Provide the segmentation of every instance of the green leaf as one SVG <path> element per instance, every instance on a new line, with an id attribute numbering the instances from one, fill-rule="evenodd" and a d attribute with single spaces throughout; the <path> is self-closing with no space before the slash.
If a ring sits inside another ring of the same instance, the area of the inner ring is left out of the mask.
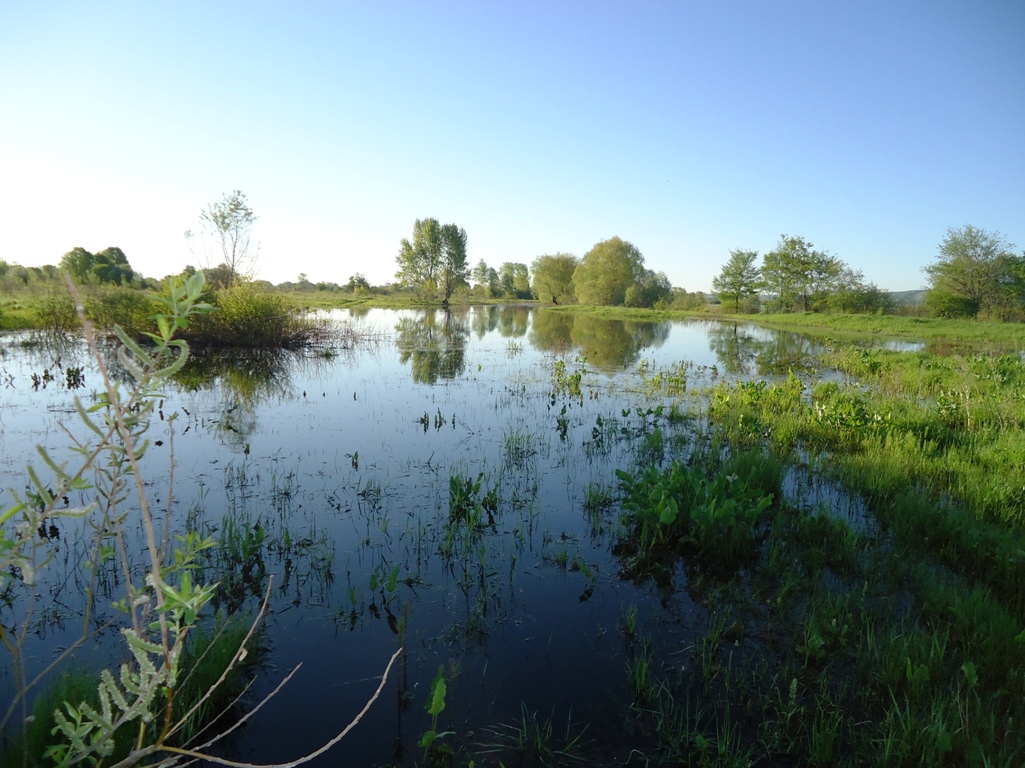
<path id="1" fill-rule="evenodd" d="M 431 684 L 431 698 L 425 710 L 433 717 L 437 717 L 444 709 L 445 705 L 446 685 L 444 677 L 444 668 L 439 666 L 438 671 Z"/>
<path id="2" fill-rule="evenodd" d="M 659 520 L 662 525 L 671 525 L 676 519 L 679 513 L 679 509 L 676 500 L 671 497 L 665 499 L 663 507 L 660 514 Z"/>

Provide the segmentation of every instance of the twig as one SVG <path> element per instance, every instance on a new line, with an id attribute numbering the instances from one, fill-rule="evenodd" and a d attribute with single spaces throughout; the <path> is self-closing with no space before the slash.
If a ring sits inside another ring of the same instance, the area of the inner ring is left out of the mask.
<path id="1" fill-rule="evenodd" d="M 319 749 L 296 760 L 284 763 L 258 764 L 234 761 L 209 755 L 195 751 L 169 747 L 163 747 L 166 751 L 179 755 L 208 761 L 233 768 L 294 768 L 318 757 L 332 748 L 355 727 L 377 699 L 383 689 L 392 666 L 404 650 L 400 647 L 392 656 L 384 672 L 380 683 L 373 695 L 367 702 L 359 713 L 343 730 Z"/>

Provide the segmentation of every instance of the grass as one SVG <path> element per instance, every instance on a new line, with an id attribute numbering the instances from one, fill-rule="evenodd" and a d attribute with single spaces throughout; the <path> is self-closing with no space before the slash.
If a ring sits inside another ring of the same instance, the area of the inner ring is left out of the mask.
<path id="1" fill-rule="evenodd" d="M 625 573 L 669 591 L 682 568 L 689 595 L 706 606 L 710 620 L 680 664 L 677 649 L 654 635 L 643 652 L 630 655 L 624 686 L 656 738 L 638 747 L 647 760 L 695 765 L 758 764 L 845 765 L 1020 765 L 1025 757 L 1025 737 L 1019 731 L 1025 697 L 1025 443 L 1025 363 L 1017 355 L 888 351 L 831 345 L 817 357 L 817 367 L 835 366 L 847 379 L 813 383 L 794 375 L 775 382 L 719 383 L 696 402 L 698 437 L 684 455 L 659 468 L 651 433 L 630 436 L 638 464 L 619 473 L 622 494 L 620 527 L 606 527 Z M 856 528 L 831 506 L 788 503 L 781 487 L 786 463 L 831 480 L 836 491 L 860 498 L 870 517 Z M 588 500 L 588 515 L 597 517 L 600 504 Z"/>
<path id="2" fill-rule="evenodd" d="M 587 738 L 588 724 L 574 723 L 571 716 L 567 718 L 564 724 L 556 722 L 553 714 L 541 719 L 536 712 L 529 710 L 525 704 L 521 704 L 520 718 L 510 723 L 487 728 L 488 738 L 474 747 L 474 757 L 491 760 L 498 759 L 498 765 L 519 766 L 546 766 L 586 765 L 593 762 L 594 756 Z"/>

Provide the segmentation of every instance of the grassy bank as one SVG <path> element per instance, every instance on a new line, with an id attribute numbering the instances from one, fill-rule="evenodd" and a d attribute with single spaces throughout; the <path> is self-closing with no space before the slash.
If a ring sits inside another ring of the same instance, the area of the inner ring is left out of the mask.
<path id="1" fill-rule="evenodd" d="M 981 349 L 1025 349 L 1025 325 L 995 321 L 965 320 L 887 315 L 830 314 L 820 313 L 750 314 L 729 314 L 712 307 L 700 312 L 616 307 L 570 305 L 566 306 L 545 307 L 546 311 L 580 314 L 608 319 L 646 320 L 654 321 L 689 319 L 751 323 L 767 327 L 804 333 L 815 337 L 854 341 L 895 340 L 937 342 Z"/>
<path id="2" fill-rule="evenodd" d="M 836 346 L 820 360 L 847 375 L 847 383 L 803 381 L 793 376 L 772 386 L 759 382 L 717 385 L 699 408 L 706 446 L 681 465 L 624 475 L 626 538 L 617 547 L 629 556 L 627 564 L 672 574 L 672 558 L 684 557 L 689 591 L 708 605 L 713 626 L 690 653 L 694 669 L 680 671 L 672 655 L 651 655 L 647 665 L 663 675 L 650 675 L 638 707 L 659 734 L 659 759 L 714 765 L 1020 765 L 1025 761 L 1025 734 L 1018 725 L 1025 716 L 1025 421 L 1021 405 L 1025 368 L 1021 358 L 901 353 Z M 793 474 L 833 488 L 823 501 L 809 506 L 783 499 L 772 481 L 749 479 L 781 459 Z M 843 498 L 862 511 L 850 520 L 829 502 Z"/>

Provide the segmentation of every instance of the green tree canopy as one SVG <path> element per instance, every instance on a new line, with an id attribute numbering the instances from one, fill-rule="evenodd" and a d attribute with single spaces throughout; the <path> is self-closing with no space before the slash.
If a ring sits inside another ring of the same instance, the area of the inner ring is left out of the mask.
<path id="1" fill-rule="evenodd" d="M 443 254 L 441 269 L 441 287 L 444 301 L 447 305 L 455 289 L 468 285 L 469 269 L 467 257 L 467 234 L 465 229 L 457 227 L 454 223 L 441 226 L 441 235 Z"/>
<path id="2" fill-rule="evenodd" d="M 482 258 L 473 268 L 471 272 L 471 276 L 475 285 L 475 291 L 487 298 L 493 298 L 498 297 L 501 293 L 501 283 L 498 271 L 488 265 Z"/>
<path id="3" fill-rule="evenodd" d="M 128 284 L 135 276 L 135 272 L 130 266 L 126 256 L 119 247 L 109 247 L 96 254 L 92 271 L 100 282 L 116 284 Z"/>
<path id="4" fill-rule="evenodd" d="M 739 312 L 742 301 L 758 293 L 762 285 L 761 270 L 754 264 L 758 257 L 757 251 L 735 249 L 730 251 L 730 257 L 719 274 L 712 280 L 712 286 L 724 304 L 728 301 L 733 304 L 733 312 Z"/>
<path id="5" fill-rule="evenodd" d="M 531 291 L 529 269 L 524 263 L 504 262 L 498 271 L 502 291 L 506 296 L 529 300 L 532 296 Z"/>
<path id="6" fill-rule="evenodd" d="M 582 257 L 573 274 L 573 282 L 576 295 L 581 304 L 592 305 L 624 305 L 629 287 L 644 278 L 643 257 L 637 247 L 617 236 L 598 243 Z"/>
<path id="7" fill-rule="evenodd" d="M 1016 297 L 1014 288 L 1006 289 L 1015 284 L 1017 257 L 1012 254 L 1013 248 L 1002 236 L 970 225 L 958 229 L 950 228 L 940 245 L 936 262 L 924 268 L 930 282 L 926 302 L 935 315 L 953 317 L 977 317 L 980 313 L 1006 316 L 1008 312 L 1021 311 L 1020 294 Z"/>
<path id="8" fill-rule="evenodd" d="M 532 289 L 534 294 L 540 301 L 555 304 L 564 304 L 571 303 L 575 298 L 573 279 L 573 274 L 578 262 L 577 258 L 573 255 L 564 253 L 538 256 L 531 265 L 531 271 L 533 278 Z"/>
<path id="9" fill-rule="evenodd" d="M 863 274 L 860 270 L 854 270 L 842 264 L 833 280 L 828 302 L 830 310 L 843 313 L 860 313 L 865 314 L 892 310 L 894 304 L 892 296 L 872 283 L 865 281 Z"/>
<path id="10" fill-rule="evenodd" d="M 399 253 L 396 258 L 399 268 L 395 277 L 401 285 L 412 288 L 424 298 L 432 299 L 439 295 L 447 305 L 456 287 L 465 285 L 469 274 L 466 249 L 467 237 L 466 232 L 454 224 L 440 225 L 436 218 L 416 219 L 414 224 L 412 241 L 402 238 Z"/>
<path id="11" fill-rule="evenodd" d="M 765 255 L 761 272 L 765 288 L 775 296 L 781 311 L 792 311 L 799 306 L 805 311 L 812 309 L 815 300 L 824 296 L 828 291 L 830 283 L 842 266 L 842 262 L 824 252 L 815 250 L 804 238 L 782 235 L 776 249 Z"/>
<path id="12" fill-rule="evenodd" d="M 664 306 L 670 302 L 672 294 L 672 286 L 665 272 L 655 272 L 645 269 L 640 279 L 628 288 L 625 295 L 624 304 L 629 307 L 651 308 L 657 305 Z"/>
<path id="13" fill-rule="evenodd" d="M 85 282 L 91 277 L 93 265 L 95 261 L 95 256 L 87 250 L 81 247 L 76 247 L 64 254 L 59 263 L 60 268 L 68 272 L 74 280 L 81 282 Z"/>
<path id="14" fill-rule="evenodd" d="M 369 282 L 363 273 L 357 272 L 350 277 L 346 286 L 354 295 L 361 295 L 368 292 L 371 287 Z"/>
<path id="15" fill-rule="evenodd" d="M 82 247 L 77 247 L 63 255 L 59 266 L 68 272 L 74 280 L 82 283 L 89 282 L 109 283 L 116 285 L 129 283 L 135 276 L 135 271 L 131 268 L 124 252 L 119 247 L 109 247 L 94 255 Z"/>

